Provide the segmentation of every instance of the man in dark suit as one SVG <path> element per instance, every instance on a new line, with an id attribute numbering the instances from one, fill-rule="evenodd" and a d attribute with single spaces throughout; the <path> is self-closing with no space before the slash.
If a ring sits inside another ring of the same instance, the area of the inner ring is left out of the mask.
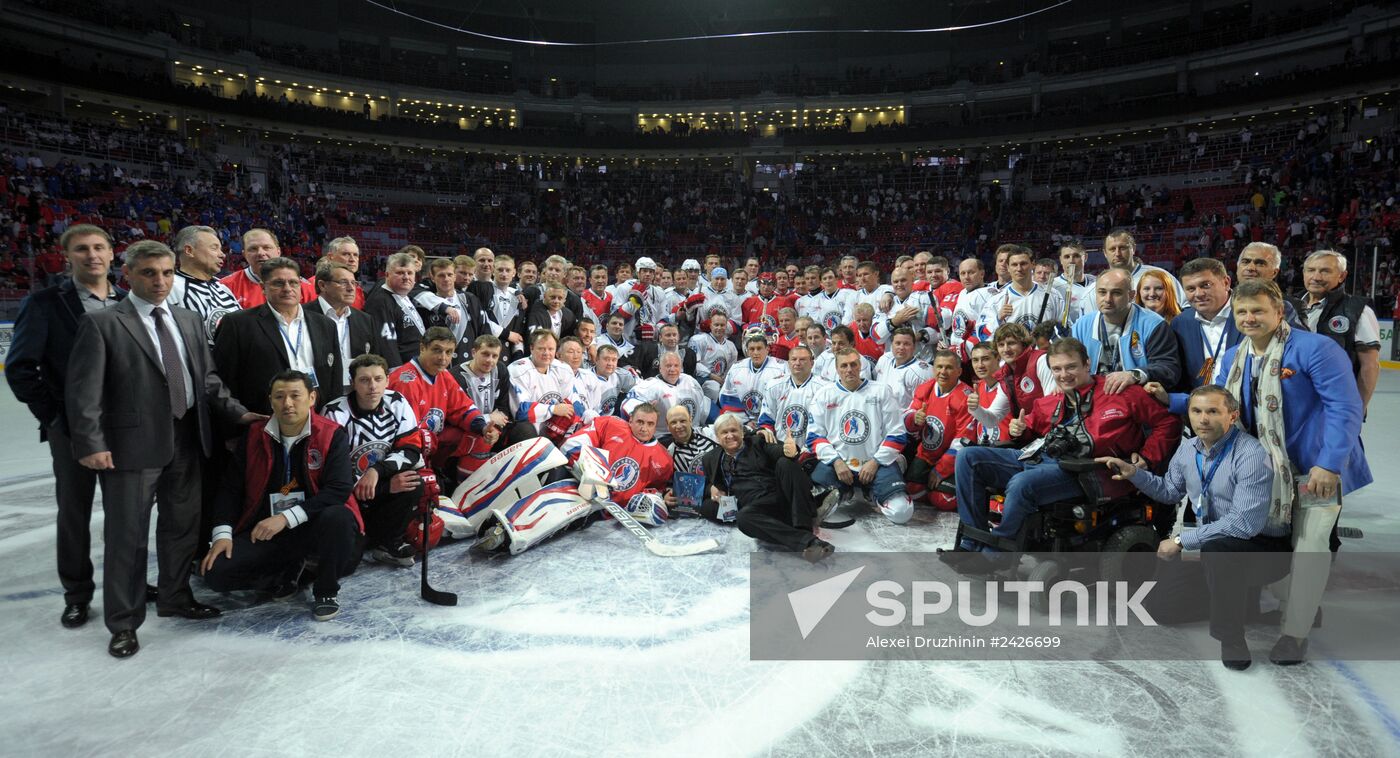
<path id="1" fill-rule="evenodd" d="M 564 286 L 569 263 L 566 259 L 558 255 L 551 255 L 544 262 L 539 275 L 540 281 L 530 286 L 522 286 L 521 290 L 526 299 L 527 312 L 542 298 L 551 284 L 557 284 Z M 579 295 L 565 288 L 565 300 L 562 306 L 568 309 L 577 317 L 583 313 L 584 303 Z M 573 330 L 568 330 L 565 334 L 571 334 Z"/>
<path id="2" fill-rule="evenodd" d="M 660 374 L 660 358 L 664 353 L 673 352 L 681 354 L 683 373 L 694 377 L 696 365 L 696 353 L 680 343 L 680 330 L 675 324 L 664 324 L 659 327 L 657 341 L 638 341 L 633 365 L 640 371 L 643 378 L 652 378 Z"/>
<path id="3" fill-rule="evenodd" d="M 312 310 L 325 316 L 335 324 L 341 355 L 342 366 L 347 368 L 342 375 L 344 386 L 350 387 L 348 366 L 353 359 L 363 354 L 376 354 L 388 361 L 397 359 L 399 354 L 389 329 L 374 317 L 355 308 L 352 304 L 358 290 L 353 270 L 346 264 L 324 258 L 318 265 L 314 281 L 319 298 L 310 306 Z"/>
<path id="4" fill-rule="evenodd" d="M 799 450 L 791 435 L 781 443 L 768 443 L 760 435 L 746 431 L 744 417 L 735 413 L 724 413 L 713 426 L 720 447 L 703 456 L 701 466 L 705 476 L 705 500 L 700 510 L 706 515 L 718 513 L 720 497 L 735 496 L 740 504 L 735 524 L 744 534 L 801 554 L 808 562 L 819 562 L 832 553 L 834 548 L 815 534 L 821 515 L 813 500 L 809 475 L 797 461 Z"/>
<path id="5" fill-rule="evenodd" d="M 40 440 L 50 443 L 57 507 L 57 567 L 65 595 L 65 608 L 60 618 L 64 627 L 75 628 L 87 622 L 89 605 L 95 590 L 90 552 L 90 520 L 97 473 L 78 464 L 71 447 L 71 437 L 65 414 L 64 394 L 70 356 L 80 320 L 86 313 L 112 308 L 127 295 L 108 280 L 113 254 L 110 236 L 99 227 L 83 224 L 70 227 L 59 239 L 71 271 L 71 278 L 28 296 L 21 305 L 5 367 L 6 378 L 17 399 L 27 404 L 40 425 Z"/>
<path id="6" fill-rule="evenodd" d="M 562 285 L 553 283 L 542 284 L 545 293 L 527 310 L 526 321 L 527 330 L 532 333 L 538 330 L 546 330 L 554 333 L 557 340 L 572 334 L 576 331 L 577 318 L 575 313 L 565 306 L 567 291 Z"/>
<path id="7" fill-rule="evenodd" d="M 260 275 L 266 301 L 263 305 L 230 314 L 222 320 L 215 342 L 213 354 L 220 373 L 235 398 L 257 413 L 271 413 L 267 392 L 271 378 L 282 371 L 293 369 L 311 375 L 318 388 L 318 408 L 344 393 L 344 375 L 340 343 L 335 323 L 312 307 L 303 309 L 300 300 L 300 281 L 297 264 L 288 258 L 274 258 L 262 263 Z"/>
<path id="8" fill-rule="evenodd" d="M 1212 380 L 1219 360 L 1228 349 L 1238 344 L 1243 337 L 1236 327 L 1230 302 L 1231 288 L 1230 278 L 1223 264 L 1214 258 L 1197 258 L 1187 262 L 1180 271 L 1180 279 L 1191 304 L 1171 321 L 1170 327 L 1178 342 L 1183 369 L 1176 391 L 1187 392 Z"/>
<path id="9" fill-rule="evenodd" d="M 188 583 L 198 541 L 202 460 L 214 450 L 213 417 L 245 425 L 259 418 L 233 399 L 215 371 L 200 317 L 192 311 L 165 305 L 175 279 L 175 256 L 166 245 L 144 240 L 128 248 L 123 269 L 132 294 L 113 308 L 92 312 L 80 321 L 73 352 L 84 360 L 83 370 L 70 372 L 66 384 L 66 413 L 72 434 L 72 452 L 82 466 L 100 472 L 104 496 L 104 617 L 112 637 L 108 650 L 114 657 L 127 658 L 140 650 L 135 631 L 145 618 L 145 573 L 150 511 L 157 496 L 161 503 L 156 529 L 159 573 L 157 615 L 203 619 L 220 615 L 218 609 L 196 602 Z M 299 297 L 299 280 L 293 280 L 292 294 Z"/>
<path id="10" fill-rule="evenodd" d="M 390 256 L 386 262 L 384 282 L 372 288 L 366 295 L 364 311 L 388 325 L 399 351 L 398 357 L 387 362 L 392 366 L 402 365 L 418 355 L 420 340 L 427 327 L 411 299 L 411 294 L 415 288 L 417 272 L 417 260 L 413 254 L 401 251 Z M 318 390 L 319 398 L 332 398 L 340 395 Z"/>

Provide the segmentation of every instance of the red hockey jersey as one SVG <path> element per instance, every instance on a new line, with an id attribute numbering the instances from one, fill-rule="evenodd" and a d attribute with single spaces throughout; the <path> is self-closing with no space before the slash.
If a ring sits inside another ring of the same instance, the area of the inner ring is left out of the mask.
<path id="1" fill-rule="evenodd" d="M 444 371 L 431 378 L 414 359 L 393 370 L 388 377 L 388 388 L 402 394 L 410 403 L 418 419 L 420 426 L 436 439 L 446 427 L 452 426 L 474 435 L 480 435 L 486 426 L 487 420 L 449 371 Z"/>
<path id="2" fill-rule="evenodd" d="M 967 397 L 973 390 L 964 383 L 958 382 L 947 394 L 940 394 L 936 380 L 930 380 L 917 388 L 905 417 L 906 428 L 912 434 L 917 435 L 920 441 L 917 453 L 918 457 L 934 466 L 944 478 L 951 477 L 953 472 L 953 456 L 946 454 L 955 441 L 961 440 L 964 444 L 973 440 L 973 420 L 968 410 Z M 922 428 L 915 424 L 915 413 L 922 409 L 926 415 Z"/>
<path id="3" fill-rule="evenodd" d="M 673 477 L 673 461 L 666 448 L 655 441 L 642 443 L 635 438 L 628 423 L 616 417 L 600 416 L 589 425 L 566 440 L 562 449 L 573 460 L 582 446 L 586 445 L 606 451 L 614 484 L 610 491 L 611 499 L 624 507 L 633 496 L 647 489 L 665 490 Z"/>
<path id="4" fill-rule="evenodd" d="M 231 290 L 238 300 L 240 307 L 245 309 L 263 305 L 266 301 L 261 282 L 253 279 L 249 268 L 243 268 L 219 280 Z M 303 278 L 301 282 L 301 303 L 309 303 L 315 301 L 318 297 L 313 283 Z M 356 307 L 362 307 L 362 301 Z"/>

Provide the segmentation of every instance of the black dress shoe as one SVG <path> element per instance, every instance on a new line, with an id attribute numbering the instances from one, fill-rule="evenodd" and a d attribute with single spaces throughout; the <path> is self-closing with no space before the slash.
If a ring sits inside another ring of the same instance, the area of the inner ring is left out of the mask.
<path id="1" fill-rule="evenodd" d="M 1248 669 L 1252 662 L 1252 657 L 1246 641 L 1242 640 L 1228 642 L 1221 641 L 1221 659 L 1224 666 L 1230 670 L 1241 671 Z"/>
<path id="2" fill-rule="evenodd" d="M 1274 664 L 1282 666 L 1296 665 L 1305 662 L 1308 644 L 1307 638 L 1302 639 L 1282 634 L 1270 653 L 1270 659 Z"/>
<path id="3" fill-rule="evenodd" d="M 157 586 L 148 583 L 146 586 L 146 603 L 153 603 L 158 601 L 159 595 Z"/>
<path id="4" fill-rule="evenodd" d="M 86 603 L 71 603 L 66 605 L 61 617 L 61 624 L 68 629 L 80 627 L 88 621 L 89 615 L 89 605 Z"/>
<path id="5" fill-rule="evenodd" d="M 187 605 L 173 608 L 158 608 L 157 613 L 158 617 L 165 617 L 178 616 L 193 620 L 204 620 L 221 616 L 222 612 L 219 608 L 194 602 Z"/>
<path id="6" fill-rule="evenodd" d="M 109 654 L 117 658 L 128 658 L 136 654 L 141 649 L 135 630 L 123 630 L 113 634 L 108 649 Z"/>

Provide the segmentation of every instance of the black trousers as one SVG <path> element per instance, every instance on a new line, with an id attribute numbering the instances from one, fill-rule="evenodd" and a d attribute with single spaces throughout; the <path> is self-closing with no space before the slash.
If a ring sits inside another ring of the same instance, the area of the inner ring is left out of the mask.
<path id="1" fill-rule="evenodd" d="M 1257 608 L 1258 588 L 1278 580 L 1289 572 L 1291 548 L 1288 538 L 1259 536 L 1247 540 L 1219 536 L 1201 544 L 1201 561 L 1159 561 L 1154 578 L 1157 584 L 1144 602 L 1144 607 L 1159 624 L 1172 625 L 1209 619 L 1211 636 L 1220 641 L 1242 641 L 1247 614 Z"/>
<path id="2" fill-rule="evenodd" d="M 408 526 L 415 514 L 415 509 L 422 498 L 423 489 L 421 485 L 411 490 L 395 494 L 390 492 L 390 477 L 382 476 L 376 489 L 375 498 L 367 502 L 361 502 L 360 506 L 365 528 L 365 545 L 372 547 L 382 546 L 391 547 L 405 540 Z"/>
<path id="3" fill-rule="evenodd" d="M 312 590 L 317 597 L 335 597 L 338 593 L 340 579 L 353 573 L 360 560 L 361 544 L 358 526 L 351 511 L 343 506 L 330 506 L 313 515 L 308 522 L 297 527 L 285 529 L 270 540 L 251 542 L 251 530 L 235 535 L 231 556 L 218 559 L 203 578 L 211 589 L 220 592 L 254 589 L 270 589 L 282 582 L 294 580 L 299 572 L 304 558 L 313 553 L 318 556 L 319 566 Z"/>
<path id="4" fill-rule="evenodd" d="M 164 468 L 104 471 L 100 475 L 104 497 L 104 573 L 103 602 L 106 625 L 111 632 L 136 629 L 143 623 L 146 612 L 145 594 L 148 539 L 152 506 L 159 499 L 156 533 L 158 572 L 158 609 L 177 608 L 194 601 L 188 582 L 199 539 L 202 457 L 196 413 L 192 408 L 182 420 L 173 420 L 174 456 Z"/>
<path id="5" fill-rule="evenodd" d="M 526 421 L 517 421 L 506 428 L 503 438 L 505 442 L 506 447 L 541 436 L 533 423 Z"/>
<path id="6" fill-rule="evenodd" d="M 59 577 L 64 590 L 65 603 L 90 604 L 95 592 L 94 568 L 90 558 L 91 546 L 90 524 L 93 500 L 99 473 L 80 465 L 73 455 L 70 439 L 61 420 L 55 420 L 47 426 L 47 436 L 52 459 L 57 507 L 57 565 Z"/>
<path id="7" fill-rule="evenodd" d="M 811 527 L 817 508 L 811 493 L 812 485 L 809 477 L 795 459 L 782 458 L 776 465 L 773 478 L 773 486 L 757 497 L 743 499 L 735 522 L 741 532 L 756 539 L 778 545 L 790 551 L 800 551 L 812 545 L 817 539 Z"/>

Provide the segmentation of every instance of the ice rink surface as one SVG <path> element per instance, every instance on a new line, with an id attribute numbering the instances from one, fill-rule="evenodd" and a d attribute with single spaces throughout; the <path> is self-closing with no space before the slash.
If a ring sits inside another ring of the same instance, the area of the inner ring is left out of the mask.
<path id="1" fill-rule="evenodd" d="M 0 634 L 5 682 L 0 689 L 0 754 L 12 756 L 454 756 L 797 755 L 801 756 L 1070 755 L 1400 756 L 1400 663 L 1314 661 L 1285 670 L 1266 662 L 1277 629 L 1251 627 L 1255 665 L 1245 673 L 1228 672 L 1217 662 L 751 662 L 748 647 L 748 555 L 757 545 L 736 531 L 687 521 L 662 527 L 657 536 L 674 543 L 715 535 L 723 552 L 687 558 L 656 558 L 612 523 L 597 524 L 513 558 L 474 558 L 461 543 L 433 552 L 433 584 L 461 595 L 457 608 L 430 607 L 418 598 L 418 572 L 367 564 L 343 583 L 340 617 L 318 624 L 307 614 L 306 599 L 252 606 L 196 588 L 201 599 L 226 608 L 223 618 L 206 623 L 150 616 L 139 632 L 143 650 L 130 661 L 109 658 L 101 615 L 101 512 L 92 519 L 99 591 L 88 626 L 68 631 L 57 623 L 64 599 L 54 569 L 53 482 L 31 418 L 5 387 L 0 392 Z M 1385 371 L 1364 434 L 1376 483 L 1349 499 L 1341 521 L 1366 531 L 1345 550 L 1400 552 L 1400 518 L 1394 513 L 1400 481 L 1400 372 Z M 920 509 L 912 526 L 895 527 L 873 515 L 829 537 L 839 550 L 931 550 L 948 544 L 956 516 Z M 1202 628 L 1183 634 L 1183 642 L 1216 650 Z"/>

